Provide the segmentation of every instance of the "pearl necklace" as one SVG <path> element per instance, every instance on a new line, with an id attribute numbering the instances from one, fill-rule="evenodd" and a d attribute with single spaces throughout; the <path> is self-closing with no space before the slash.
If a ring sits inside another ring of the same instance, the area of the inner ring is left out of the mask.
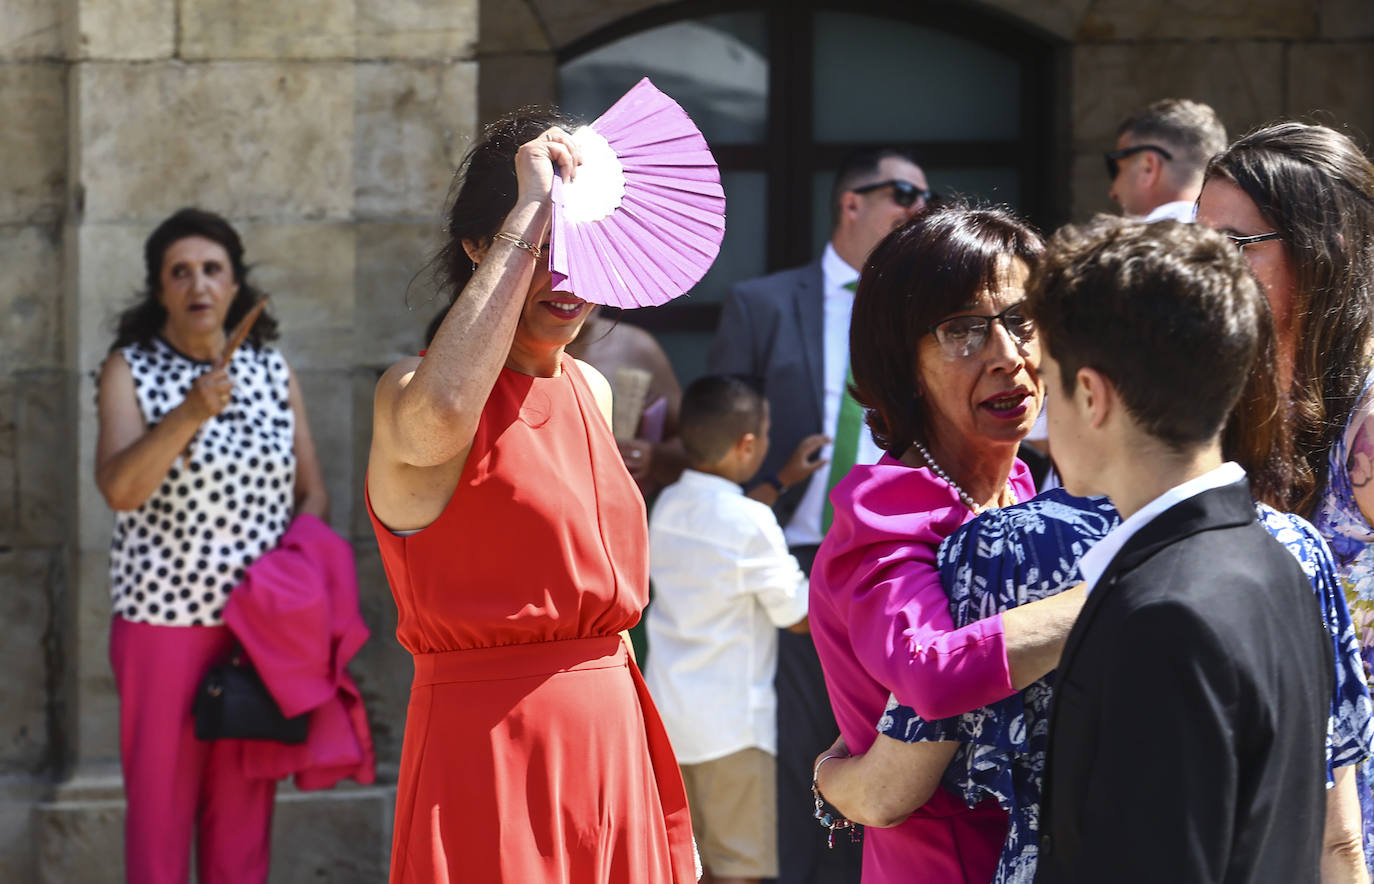
<path id="1" fill-rule="evenodd" d="M 913 440 L 913 444 L 933 473 L 951 487 L 960 499 L 973 513 L 978 514 L 984 511 L 984 508 L 978 505 L 971 496 L 940 467 L 923 444 L 917 440 Z M 1014 489 L 1008 478 L 1007 489 L 1012 505 L 1019 503 Z"/>

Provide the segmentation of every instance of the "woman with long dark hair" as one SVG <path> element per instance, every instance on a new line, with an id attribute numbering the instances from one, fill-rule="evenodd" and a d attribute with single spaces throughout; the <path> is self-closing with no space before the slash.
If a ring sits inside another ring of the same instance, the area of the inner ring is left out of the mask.
<path id="1" fill-rule="evenodd" d="M 1287 122 L 1264 127 L 1239 139 L 1208 163 L 1197 219 L 1228 236 L 1241 251 L 1261 284 L 1274 315 L 1275 342 L 1273 362 L 1257 371 L 1227 434 L 1236 457 L 1255 477 L 1255 496 L 1276 508 L 1310 518 L 1331 548 L 1367 666 L 1374 661 L 1374 442 L 1374 165 L 1348 137 L 1324 126 Z M 1346 777 L 1357 779 L 1360 808 L 1349 807 L 1339 816 L 1346 841 L 1363 843 L 1366 861 L 1374 860 L 1374 807 L 1369 764 L 1336 770 L 1338 788 Z M 1276 383 L 1275 396 L 1261 388 Z"/>

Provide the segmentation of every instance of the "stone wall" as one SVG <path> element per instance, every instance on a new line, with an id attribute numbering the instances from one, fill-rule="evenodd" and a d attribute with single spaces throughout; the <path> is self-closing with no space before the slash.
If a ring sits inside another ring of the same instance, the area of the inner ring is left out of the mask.
<path id="1" fill-rule="evenodd" d="M 224 213 L 242 232 L 256 283 L 272 295 L 285 353 L 301 381 L 331 496 L 333 526 L 356 541 L 363 609 L 374 636 L 353 666 L 374 723 L 383 782 L 379 786 L 305 795 L 283 788 L 276 819 L 273 881 L 376 881 L 385 877 L 394 779 L 411 667 L 393 639 L 394 611 L 360 500 L 373 386 L 382 367 L 416 349 L 435 304 L 424 280 L 411 281 L 436 245 L 451 174 L 476 129 L 477 7 L 466 0 L 9 0 L 0 0 L 0 89 L 9 122 L 0 131 L 0 395 L 0 658 L 7 679 L 0 703 L 0 881 L 120 881 L 122 805 L 117 762 L 117 709 L 107 657 L 108 603 L 106 552 L 112 519 L 92 479 L 95 426 L 93 377 L 112 336 L 111 318 L 132 299 L 141 279 L 141 242 L 156 223 L 179 206 L 196 204 Z"/>
<path id="2" fill-rule="evenodd" d="M 65 420 L 73 400 L 72 375 L 65 365 L 62 226 L 65 185 L 68 68 L 63 62 L 61 23 L 44 0 L 25 0 L 0 6 L 0 93 L 10 121 L 0 129 L 0 406 L 0 650 L 0 671 L 7 673 L 0 697 L 0 881 L 32 881 L 32 845 L 36 834 L 35 804 L 46 797 L 52 777 L 62 763 L 60 720 L 69 694 L 62 682 L 64 651 L 70 647 L 64 617 L 72 586 L 69 525 L 75 513 L 70 477 L 76 441 Z"/>
<path id="3" fill-rule="evenodd" d="M 574 41 L 659 0 L 27 0 L 0 0 L 0 89 L 7 120 L 0 133 L 0 641 L 0 881 L 118 881 L 122 813 L 116 751 L 116 707 L 105 649 L 109 610 L 104 569 L 111 518 L 91 479 L 95 433 L 92 376 L 111 337 L 110 318 L 132 297 L 141 276 L 139 244 L 156 222 L 182 204 L 199 204 L 226 213 L 243 232 L 258 283 L 273 295 L 286 353 L 301 378 L 333 502 L 332 524 L 355 540 L 364 612 L 375 635 L 353 668 L 367 698 L 387 782 L 398 758 L 410 666 L 392 638 L 394 612 L 360 500 L 373 386 L 380 368 L 415 347 L 435 304 L 417 272 L 435 246 L 450 175 L 478 123 L 520 103 L 553 101 L 557 52 Z M 1368 0 L 988 0 L 981 8 L 1057 38 L 1063 55 L 1062 155 L 1048 174 L 1066 179 L 1074 218 L 1109 209 L 1100 158 L 1122 116 L 1152 98 L 1182 94 L 1212 103 L 1234 134 L 1278 116 L 1313 114 L 1351 127 L 1365 144 L 1374 134 L 1374 5 Z M 273 880 L 376 881 L 385 865 L 392 793 L 385 782 L 376 788 L 281 796 Z"/>

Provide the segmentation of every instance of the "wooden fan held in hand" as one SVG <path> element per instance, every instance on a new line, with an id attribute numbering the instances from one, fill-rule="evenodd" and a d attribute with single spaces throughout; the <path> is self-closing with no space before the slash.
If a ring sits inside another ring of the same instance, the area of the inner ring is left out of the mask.
<path id="1" fill-rule="evenodd" d="M 265 297 L 255 303 L 241 319 L 234 329 L 227 341 L 224 349 L 219 358 L 212 366 L 211 371 L 218 370 L 227 366 L 233 355 L 246 339 L 256 321 L 265 309 L 270 299 Z M 195 443 L 199 436 L 199 429 L 191 439 L 183 453 L 183 460 L 189 462 Z"/>

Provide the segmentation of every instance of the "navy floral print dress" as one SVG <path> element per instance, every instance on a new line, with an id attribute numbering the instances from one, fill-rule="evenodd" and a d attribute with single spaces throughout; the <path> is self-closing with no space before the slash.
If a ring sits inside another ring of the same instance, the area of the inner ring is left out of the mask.
<path id="1" fill-rule="evenodd" d="M 956 628 L 1061 591 L 1081 582 L 1078 565 L 1083 553 L 1120 523 L 1119 516 L 1106 498 L 1076 498 L 1057 488 L 1022 504 L 985 512 L 942 542 L 937 559 Z M 991 797 L 1009 813 L 1009 829 L 993 884 L 1029 884 L 1035 875 L 1039 829 L 1039 809 L 1054 672 L 1002 701 L 954 718 L 928 722 L 891 698 L 877 730 L 902 741 L 957 741 L 962 743 L 944 774 L 943 785 L 971 806 Z M 1335 767 L 1366 763 L 1374 749 L 1374 710 L 1365 684 L 1359 648 L 1329 550 L 1314 528 L 1303 519 L 1256 504 L 1259 521 L 1299 560 L 1322 604 L 1337 669 L 1328 727 L 1327 754 L 1328 787 Z M 1368 834 L 1372 820 L 1367 813 L 1363 823 Z"/>

